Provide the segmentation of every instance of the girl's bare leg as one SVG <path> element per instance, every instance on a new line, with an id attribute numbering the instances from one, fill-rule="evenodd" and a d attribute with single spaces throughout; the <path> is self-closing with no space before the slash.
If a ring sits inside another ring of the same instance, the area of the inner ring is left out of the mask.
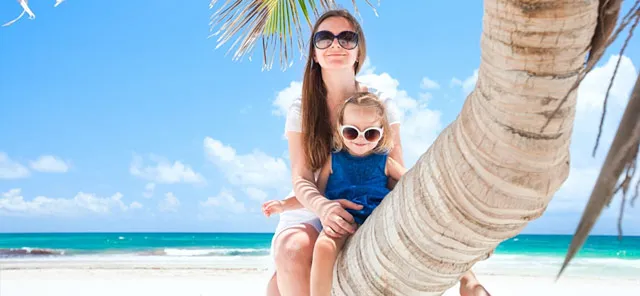
<path id="1" fill-rule="evenodd" d="M 315 244 L 313 252 L 313 257 L 311 269 L 311 296 L 330 296 L 333 276 L 333 269 L 337 256 L 343 247 L 347 237 L 336 239 L 326 236 L 324 232 L 321 232 Z"/>
<path id="2" fill-rule="evenodd" d="M 274 273 L 269 282 L 267 286 L 267 296 L 281 296 L 277 285 L 277 273 Z"/>

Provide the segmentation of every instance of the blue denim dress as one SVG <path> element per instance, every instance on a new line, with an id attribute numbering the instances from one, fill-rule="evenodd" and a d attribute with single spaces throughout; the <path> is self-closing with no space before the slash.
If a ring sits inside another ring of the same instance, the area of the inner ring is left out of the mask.
<path id="1" fill-rule="evenodd" d="M 332 171 L 328 179 L 325 191 L 325 196 L 330 200 L 343 199 L 349 200 L 357 204 L 363 205 L 363 209 L 359 210 L 347 210 L 360 226 L 390 191 L 387 187 L 388 178 L 385 174 L 385 168 L 388 154 L 378 154 L 372 153 L 366 156 L 353 156 L 344 149 L 337 152 L 333 152 L 331 161 Z"/>

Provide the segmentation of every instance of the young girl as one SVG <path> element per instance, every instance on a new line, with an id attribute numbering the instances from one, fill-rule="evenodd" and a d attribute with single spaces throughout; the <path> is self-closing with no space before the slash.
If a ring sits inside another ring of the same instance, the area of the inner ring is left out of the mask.
<path id="1" fill-rule="evenodd" d="M 373 93 L 360 92 L 346 100 L 339 111 L 337 129 L 334 138 L 334 150 L 320 171 L 317 187 L 325 197 L 331 200 L 346 200 L 362 206 L 360 210 L 348 210 L 352 215 L 357 225 L 361 225 L 391 190 L 387 186 L 390 177 L 396 183 L 407 170 L 387 154 L 392 149 L 392 142 L 384 105 Z M 334 263 L 348 236 L 340 236 L 332 227 L 324 227 L 324 231 L 320 235 L 315 244 L 311 270 L 311 295 L 330 295 Z M 269 201 L 263 204 L 262 210 L 266 216 L 303 207 L 295 197 L 279 201 Z"/>

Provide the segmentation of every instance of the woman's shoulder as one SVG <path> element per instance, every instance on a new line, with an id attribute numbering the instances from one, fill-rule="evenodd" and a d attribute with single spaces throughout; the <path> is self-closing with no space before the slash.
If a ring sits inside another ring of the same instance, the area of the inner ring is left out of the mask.
<path id="1" fill-rule="evenodd" d="M 301 97 L 299 96 L 293 100 L 289 106 L 286 114 L 285 129 L 285 136 L 287 131 L 301 132 L 302 128 L 301 101 Z"/>

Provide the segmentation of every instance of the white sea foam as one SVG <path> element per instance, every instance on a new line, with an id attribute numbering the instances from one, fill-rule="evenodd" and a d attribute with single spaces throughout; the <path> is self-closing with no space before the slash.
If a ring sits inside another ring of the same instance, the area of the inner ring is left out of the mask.
<path id="1" fill-rule="evenodd" d="M 479 273 L 498 275 L 542 276 L 555 276 L 559 271 L 563 263 L 564 257 L 541 256 L 515 255 L 509 255 L 495 254 L 490 258 L 475 265 L 474 270 Z M 594 277 L 640 278 L 640 260 L 621 259 L 613 258 L 574 258 L 563 274 L 567 276 Z"/>

